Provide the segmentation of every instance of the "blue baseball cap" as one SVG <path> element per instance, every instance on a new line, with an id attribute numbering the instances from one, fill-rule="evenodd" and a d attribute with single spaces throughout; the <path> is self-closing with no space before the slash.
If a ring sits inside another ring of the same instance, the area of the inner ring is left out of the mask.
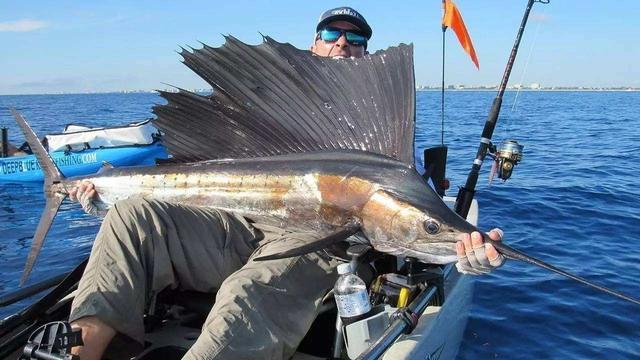
<path id="1" fill-rule="evenodd" d="M 351 7 L 338 7 L 325 11 L 320 17 L 316 29 L 316 33 L 328 24 L 335 21 L 346 21 L 358 27 L 366 37 L 368 39 L 370 39 L 372 35 L 372 30 L 363 16 Z"/>

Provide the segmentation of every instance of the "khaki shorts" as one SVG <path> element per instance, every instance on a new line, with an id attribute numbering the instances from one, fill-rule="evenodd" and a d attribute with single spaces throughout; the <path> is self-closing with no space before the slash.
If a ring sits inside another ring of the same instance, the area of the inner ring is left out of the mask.
<path id="1" fill-rule="evenodd" d="M 96 316 L 120 332 L 142 343 L 144 334 L 143 314 L 153 294 L 168 287 L 205 292 L 217 292 L 216 301 L 203 326 L 201 335 L 186 355 L 186 359 L 281 359 L 290 357 L 308 330 L 317 313 L 322 298 L 333 285 L 337 277 L 334 269 L 338 262 L 320 253 L 277 260 L 258 262 L 251 260 L 261 254 L 278 253 L 313 238 L 313 234 L 296 234 L 280 229 L 248 223 L 245 218 L 217 210 L 137 198 L 116 203 L 106 216 L 94 243 L 89 261 L 72 306 L 70 321 L 89 316 Z"/>

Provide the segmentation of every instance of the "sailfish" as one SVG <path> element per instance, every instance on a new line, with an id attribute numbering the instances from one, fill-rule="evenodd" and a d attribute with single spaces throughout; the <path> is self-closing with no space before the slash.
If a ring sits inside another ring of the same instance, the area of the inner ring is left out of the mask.
<path id="1" fill-rule="evenodd" d="M 105 168 L 96 175 L 78 178 L 65 178 L 50 158 L 23 117 L 14 110 L 14 114 L 45 173 L 46 208 L 36 231 L 21 282 L 27 279 L 58 209 L 70 190 L 84 180 L 91 181 L 106 206 L 135 195 L 191 205 L 210 207 L 242 215 L 251 221 L 314 235 L 315 240 L 282 254 L 274 254 L 264 259 L 296 255 L 326 247 L 361 231 L 375 250 L 398 256 L 410 256 L 427 263 L 444 264 L 456 261 L 455 243 L 461 234 L 479 230 L 448 207 L 416 170 L 414 152 L 415 122 L 415 88 L 412 45 L 402 44 L 358 58 L 339 59 L 323 58 L 265 36 L 261 45 L 248 45 L 230 36 L 218 49 L 205 45 L 201 49 L 182 50 L 183 63 L 212 86 L 213 93 L 205 95 L 181 89 L 177 92 L 159 92 L 167 103 L 152 108 L 156 118 L 152 121 L 164 134 L 162 141 L 172 156 L 171 163 L 148 167 Z M 581 281 L 586 281 L 519 252 L 483 236 L 508 257 L 527 261 Z"/>

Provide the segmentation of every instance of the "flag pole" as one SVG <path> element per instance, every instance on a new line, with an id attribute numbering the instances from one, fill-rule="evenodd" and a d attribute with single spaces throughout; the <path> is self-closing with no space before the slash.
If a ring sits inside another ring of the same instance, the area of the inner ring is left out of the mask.
<path id="1" fill-rule="evenodd" d="M 445 44 L 446 38 L 445 34 L 447 27 L 443 22 L 442 27 L 442 59 L 441 92 L 441 146 L 444 146 L 444 132 L 445 112 L 444 114 L 445 108 Z M 445 0 L 442 1 L 443 7 L 443 19 L 445 14 L 446 9 L 445 4 Z"/>

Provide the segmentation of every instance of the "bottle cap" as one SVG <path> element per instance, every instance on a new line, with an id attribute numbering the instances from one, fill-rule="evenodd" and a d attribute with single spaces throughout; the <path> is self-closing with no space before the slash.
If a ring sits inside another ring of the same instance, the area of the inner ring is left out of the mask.
<path id="1" fill-rule="evenodd" d="M 352 271 L 350 263 L 342 263 L 344 264 L 339 264 L 337 268 L 338 274 L 343 275 L 341 274 L 351 273 Z"/>

